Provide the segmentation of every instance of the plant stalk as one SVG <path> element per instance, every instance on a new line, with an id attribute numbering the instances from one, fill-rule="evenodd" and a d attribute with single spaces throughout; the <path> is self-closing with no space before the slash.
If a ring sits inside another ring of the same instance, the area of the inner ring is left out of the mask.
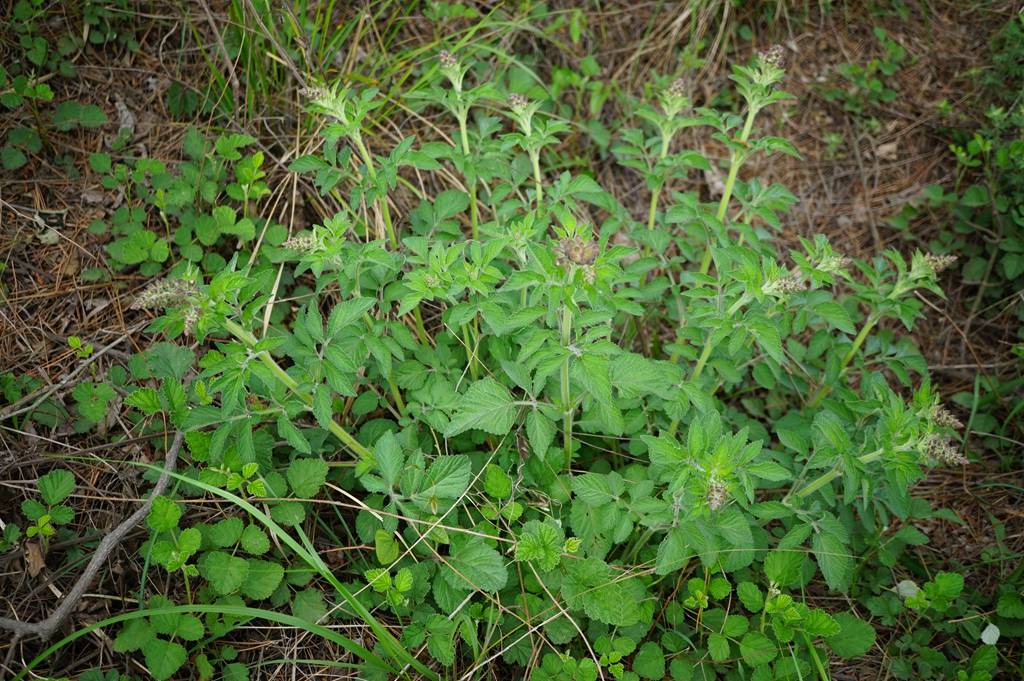
<path id="1" fill-rule="evenodd" d="M 392 248 L 398 249 L 398 242 L 391 218 L 386 195 L 382 195 L 377 202 L 383 218 L 388 238 Z M 365 145 L 360 134 L 356 132 L 351 137 L 367 168 L 367 172 L 371 180 L 376 180 L 376 172 L 371 154 Z"/>
<path id="2" fill-rule="evenodd" d="M 838 378 L 842 376 L 846 369 L 857 353 L 878 320 L 874 315 L 870 315 L 855 338 L 851 347 L 841 361 Z M 808 404 L 809 407 L 814 408 L 820 405 L 821 401 L 831 392 L 832 387 L 831 383 L 826 382 L 821 385 Z"/>
<path id="3" fill-rule="evenodd" d="M 572 324 L 572 311 L 568 305 L 563 304 L 561 326 L 561 340 L 566 352 L 566 357 L 561 368 L 560 377 L 561 398 L 563 409 L 563 446 L 567 469 L 571 467 L 572 443 L 573 408 L 571 404 L 571 396 L 569 375 L 570 371 L 571 352 L 570 348 Z"/>
<path id="4" fill-rule="evenodd" d="M 698 359 L 697 363 L 691 376 L 689 381 L 694 381 L 699 378 L 715 346 L 710 336 L 703 346 L 702 352 Z M 667 434 L 671 437 L 675 435 L 679 422 L 678 418 L 672 420 Z"/>
<path id="5" fill-rule="evenodd" d="M 471 237 L 474 241 L 478 240 L 478 224 L 479 220 L 476 190 L 476 180 L 474 175 L 473 181 L 467 183 L 467 187 L 469 196 L 471 225 Z M 467 123 L 466 118 L 469 111 L 463 111 L 458 117 L 462 150 L 464 155 L 468 159 L 470 153 L 468 139 Z"/>
<path id="6" fill-rule="evenodd" d="M 476 356 L 476 347 L 470 333 L 470 328 L 467 323 L 462 326 L 462 334 L 466 352 L 468 368 L 473 379 L 477 381 L 478 375 Z"/>
<path id="7" fill-rule="evenodd" d="M 743 158 L 740 151 L 731 153 L 730 168 L 716 216 L 719 222 L 725 221 L 729 203 Z M 739 140 L 740 144 L 746 144 L 749 138 L 754 120 L 759 110 L 751 107 L 748 112 Z M 712 257 L 711 252 L 711 238 L 709 238 L 701 264 L 700 273 L 705 275 L 709 271 Z"/>
<path id="8" fill-rule="evenodd" d="M 542 178 L 540 168 L 539 152 L 535 150 L 531 150 L 529 153 L 533 168 L 535 187 L 537 207 L 539 209 L 543 199 Z"/>
<path id="9" fill-rule="evenodd" d="M 256 355 L 270 371 L 293 393 L 309 406 L 313 405 L 313 397 L 306 391 L 301 389 L 299 385 L 273 358 L 267 351 L 261 351 Z M 372 453 L 340 425 L 332 419 L 328 425 L 329 431 L 351 450 L 363 458 L 372 458 Z M 225 329 L 241 342 L 253 349 L 258 342 L 257 337 L 232 320 L 226 320 Z"/>
<path id="10" fill-rule="evenodd" d="M 650 201 L 647 225 L 648 231 L 653 230 L 655 222 L 657 208 L 661 191 L 664 185 L 664 178 L 659 178 L 659 181 L 653 189 Z M 659 154 L 659 162 L 666 158 L 669 148 L 672 136 L 666 134 L 663 129 L 661 148 Z"/>
<path id="11" fill-rule="evenodd" d="M 831 469 L 795 492 L 795 495 L 800 498 L 806 498 L 840 476 L 843 472 L 841 466 L 838 464 Z M 880 449 L 861 456 L 856 459 L 862 464 L 868 464 L 878 460 L 884 455 L 884 449 Z"/>
<path id="12" fill-rule="evenodd" d="M 421 343 L 429 347 L 430 345 L 430 338 L 426 331 L 422 314 L 419 303 L 413 310 L 414 316 L 416 334 Z"/>

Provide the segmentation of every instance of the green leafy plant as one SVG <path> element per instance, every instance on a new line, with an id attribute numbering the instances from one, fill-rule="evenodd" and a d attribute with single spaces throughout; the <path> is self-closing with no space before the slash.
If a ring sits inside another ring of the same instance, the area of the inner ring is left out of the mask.
<path id="1" fill-rule="evenodd" d="M 71 523 L 74 518 L 74 511 L 68 506 L 62 503 L 73 492 L 76 485 L 74 475 L 66 469 L 56 469 L 38 478 L 36 485 L 41 501 L 30 499 L 23 501 L 21 511 L 32 524 L 25 529 L 26 538 L 38 538 L 42 546 L 42 554 L 46 554 L 50 539 L 57 533 L 57 528 Z"/>
<path id="2" fill-rule="evenodd" d="M 895 88 L 891 79 L 905 64 L 907 57 L 906 49 L 889 35 L 884 28 L 877 26 L 872 31 L 883 51 L 883 55 L 872 59 L 865 64 L 847 63 L 839 65 L 837 72 L 844 82 L 842 85 L 824 90 L 824 96 L 831 101 L 839 102 L 846 111 L 859 115 L 869 114 L 880 106 L 893 101 L 899 94 Z"/>
<path id="3" fill-rule="evenodd" d="M 638 216 L 590 174 L 552 162 L 573 127 L 543 87 L 524 94 L 514 68 L 480 62 L 462 47 L 413 68 L 421 84 L 397 106 L 376 87 L 324 83 L 303 93 L 323 132 L 289 166 L 332 210 L 307 229 L 290 231 L 267 218 L 264 158 L 246 135 L 186 133 L 181 164 L 94 154 L 89 163 L 107 188 L 124 188 L 126 203 L 94 231 L 114 233 L 106 248 L 116 271 L 170 272 L 136 296 L 135 310 L 160 310 L 147 330 L 167 337 L 131 358 L 125 380 L 81 383 L 80 416 L 97 416 L 123 390 L 127 424 L 141 439 L 161 438 L 169 426 L 185 433 L 184 471 L 170 473 L 177 485 L 152 501 L 141 555 L 161 570 L 162 594 L 138 597 L 142 607 L 75 632 L 118 625 L 116 650 L 141 656 L 154 679 L 170 678 L 192 659 L 200 677 L 244 678 L 244 666 L 217 644 L 254 619 L 278 622 L 341 646 L 364 679 L 482 675 L 496 661 L 543 679 L 829 679 L 829 659 L 862 657 L 875 645 L 875 621 L 920 615 L 937 621 L 956 609 L 961 592 L 938 574 L 907 597 L 861 558 L 873 555 L 889 569 L 928 537 L 910 526 L 913 519 L 950 519 L 911 493 L 930 467 L 968 463 L 958 417 L 943 406 L 920 353 L 905 334 L 942 293 L 937 276 L 955 260 L 949 255 L 889 250 L 862 261 L 845 257 L 818 235 L 783 253 L 774 240 L 795 195 L 749 174 L 754 161 L 799 151 L 765 129 L 764 110 L 786 100 L 781 48 L 733 68 L 736 111 L 691 107 L 686 75 L 653 79 L 661 92 L 631 107 L 607 146 L 625 173 L 638 173 L 650 194 Z M 438 127 L 438 139 L 398 138 L 390 149 L 371 144 L 370 131 L 404 107 Z M 720 165 L 726 175 L 720 196 L 680 190 L 690 170 Z M 557 94 L 605 93 L 592 69 L 578 80 L 562 75 Z M 968 681 L 996 672 L 999 661 L 958 655 Z M 709 150 L 677 150 L 682 130 L 711 138 Z M 219 501 L 209 516 L 196 515 L 191 505 L 207 497 Z M 827 611 L 825 594 L 845 595 L 843 611 Z M 1006 620 L 1020 603 L 1006 591 Z M 325 557 L 345 548 L 344 562 L 329 565 Z M 416 205 L 397 211 L 399 191 Z"/>

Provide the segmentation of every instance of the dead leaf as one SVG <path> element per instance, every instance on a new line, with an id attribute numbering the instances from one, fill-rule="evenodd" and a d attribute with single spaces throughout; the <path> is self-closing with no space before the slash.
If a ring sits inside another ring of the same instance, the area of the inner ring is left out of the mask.
<path id="1" fill-rule="evenodd" d="M 27 542 L 25 545 L 25 553 L 26 567 L 28 574 L 32 577 L 36 577 L 42 570 L 45 566 L 45 561 L 40 544 L 37 542 Z"/>
<path id="2" fill-rule="evenodd" d="M 898 155 L 898 144 L 896 141 L 878 145 L 875 149 L 875 154 L 879 159 L 888 161 L 895 160 Z"/>

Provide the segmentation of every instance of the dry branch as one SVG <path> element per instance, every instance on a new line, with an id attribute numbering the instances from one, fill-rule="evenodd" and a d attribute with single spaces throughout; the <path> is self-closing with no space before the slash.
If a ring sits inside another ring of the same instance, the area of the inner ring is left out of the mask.
<path id="1" fill-rule="evenodd" d="M 97 573 L 127 533 L 143 520 L 150 510 L 154 499 L 162 493 L 167 486 L 183 441 L 184 433 L 179 431 L 175 436 L 170 448 L 166 452 L 164 464 L 161 474 L 145 502 L 130 516 L 103 538 L 83 572 L 52 614 L 45 619 L 37 622 L 24 622 L 13 619 L 0 617 L 0 628 L 14 632 L 18 638 L 38 635 L 43 640 L 49 639 L 74 609 L 85 593 Z"/>

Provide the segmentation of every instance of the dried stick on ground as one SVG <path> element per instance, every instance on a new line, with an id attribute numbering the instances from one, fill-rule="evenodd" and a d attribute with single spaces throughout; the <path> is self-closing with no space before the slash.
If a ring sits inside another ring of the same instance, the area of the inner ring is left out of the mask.
<path id="1" fill-rule="evenodd" d="M 34 623 L 0 617 L 0 629 L 6 629 L 15 633 L 16 638 L 38 635 L 43 640 L 49 639 L 74 609 L 85 593 L 97 573 L 126 534 L 145 518 L 149 511 L 155 497 L 161 494 L 167 486 L 183 441 L 184 433 L 179 430 L 165 456 L 164 467 L 149 497 L 135 512 L 104 537 L 81 575 L 51 615 L 45 619 Z"/>

